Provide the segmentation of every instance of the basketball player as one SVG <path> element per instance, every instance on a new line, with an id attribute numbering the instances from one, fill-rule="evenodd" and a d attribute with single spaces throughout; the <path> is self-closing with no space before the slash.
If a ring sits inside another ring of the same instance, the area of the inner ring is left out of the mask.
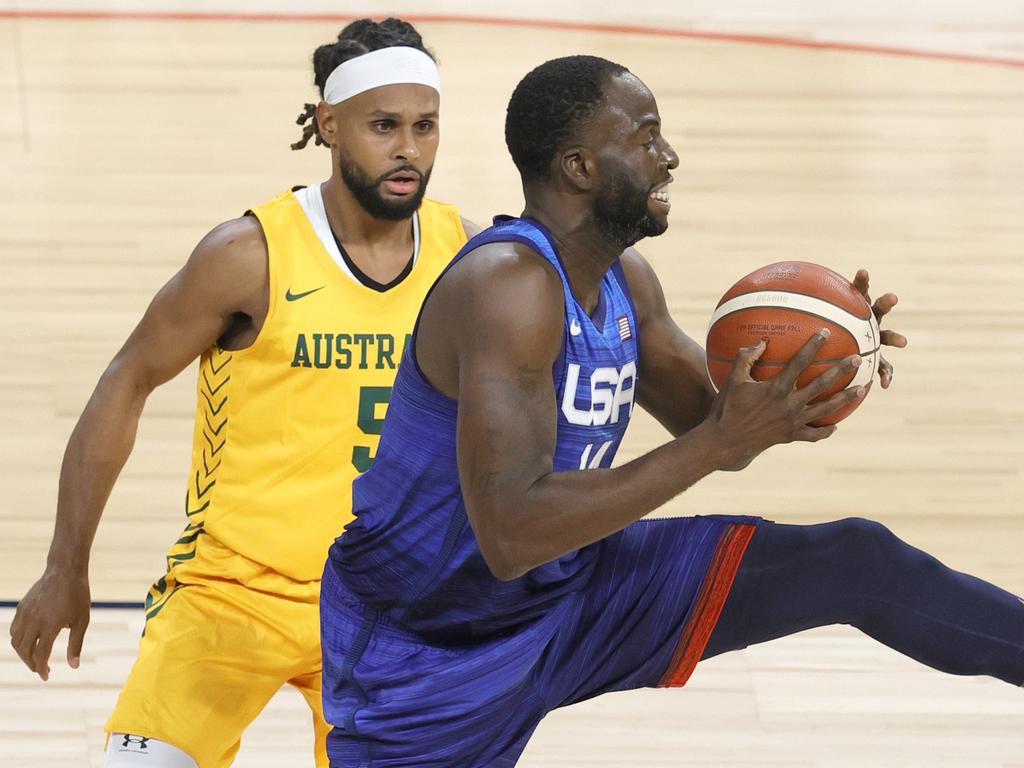
<path id="1" fill-rule="evenodd" d="M 146 395 L 200 357 L 194 440 L 185 511 L 188 524 L 167 555 L 168 572 L 150 588 L 139 655 L 108 722 L 107 766 L 215 767 L 231 764 L 242 732 L 285 682 L 299 688 L 313 712 L 317 765 L 325 766 L 317 600 L 325 552 L 337 531 L 350 517 L 350 481 L 371 464 L 397 365 L 425 292 L 466 238 L 466 225 L 453 207 L 423 198 L 438 146 L 439 79 L 436 65 L 413 26 L 396 19 L 355 21 L 314 54 L 315 81 L 323 97 L 299 147 L 314 135 L 331 149 L 332 177 L 321 184 L 295 189 L 213 229 L 200 243 L 182 270 L 158 293 L 144 317 L 104 374 L 71 437 L 62 468 L 56 528 L 46 570 L 21 603 L 12 626 L 12 643 L 26 664 L 47 680 L 50 649 L 61 627 L 71 627 L 67 661 L 77 668 L 89 614 L 88 553 L 105 501 L 131 449 Z"/>
<path id="2" fill-rule="evenodd" d="M 521 218 L 503 217 L 467 244 L 428 295 L 396 381 L 375 465 L 353 483 L 354 519 L 330 549 L 321 598 L 325 716 L 334 725 L 327 746 L 332 766 L 512 767 L 539 721 L 550 710 L 614 690 L 684 684 L 699 659 L 822 624 L 848 623 L 927 664 L 957 674 L 989 674 L 1019 685 L 1024 679 L 1024 605 L 1004 591 L 947 568 L 870 521 L 855 519 L 810 526 L 777 525 L 752 516 L 639 520 L 713 471 L 740 468 L 777 443 L 827 439 L 836 429 L 810 423 L 863 396 L 863 387 L 849 388 L 816 405 L 812 400 L 862 361 L 848 357 L 800 389 L 794 384 L 825 338 L 816 333 L 774 381 L 757 383 L 748 374 L 765 344 L 742 350 L 726 385 L 717 397 L 708 380 L 701 349 L 671 321 L 659 282 L 632 244 L 666 230 L 675 153 L 662 134 L 655 98 L 627 69 L 600 58 L 580 56 L 549 61 L 526 76 L 511 96 L 505 138 L 523 181 L 526 208 Z M 672 441 L 622 466 L 609 469 L 635 403 L 649 411 L 675 436 Z M 880 318 L 896 303 L 891 293 L 873 306 Z M 903 347 L 904 337 L 888 331 L 882 342 Z"/>

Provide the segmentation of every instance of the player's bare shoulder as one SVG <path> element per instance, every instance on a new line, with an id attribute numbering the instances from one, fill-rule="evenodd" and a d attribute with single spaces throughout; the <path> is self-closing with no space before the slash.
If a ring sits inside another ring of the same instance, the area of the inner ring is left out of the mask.
<path id="1" fill-rule="evenodd" d="M 467 239 L 471 238 L 483 231 L 482 227 L 467 218 L 460 216 L 462 227 Z"/>
<path id="2" fill-rule="evenodd" d="M 241 283 L 243 288 L 253 284 L 266 285 L 268 249 L 262 227 L 255 216 L 247 215 L 220 223 L 200 240 L 189 259 L 189 267 L 202 271 L 206 278 L 219 281 Z"/>
<path id="3" fill-rule="evenodd" d="M 269 300 L 268 246 L 261 226 L 256 216 L 247 215 L 221 223 L 213 228 L 197 245 L 182 272 L 182 276 L 209 305 L 216 307 L 225 315 L 233 318 L 221 341 L 226 347 L 239 348 L 252 342 L 266 317 Z"/>
<path id="4" fill-rule="evenodd" d="M 556 270 L 545 258 L 528 245 L 513 241 L 488 242 L 475 248 L 467 254 L 451 270 L 453 279 L 479 285 L 483 288 L 497 290 L 525 290 L 543 293 L 557 288 L 560 296 L 560 279 Z M 528 285 L 525 289 L 505 284 L 505 279 L 527 280 Z"/>
<path id="5" fill-rule="evenodd" d="M 465 255 L 450 271 L 439 285 L 439 289 L 446 283 L 446 292 L 437 298 L 465 322 L 475 322 L 505 316 L 543 323 L 563 314 L 563 292 L 560 277 L 552 265 L 542 256 L 525 244 L 514 242 L 494 242 L 484 244 Z"/>
<path id="6" fill-rule="evenodd" d="M 437 389 L 449 397 L 456 397 L 459 391 L 458 360 L 500 350 L 508 351 L 510 340 L 533 347 L 541 358 L 554 358 L 561 340 L 564 321 L 563 292 L 558 274 L 545 259 L 527 246 L 512 242 L 486 243 L 464 255 L 439 281 L 425 303 L 420 320 L 415 353 L 424 374 Z"/>

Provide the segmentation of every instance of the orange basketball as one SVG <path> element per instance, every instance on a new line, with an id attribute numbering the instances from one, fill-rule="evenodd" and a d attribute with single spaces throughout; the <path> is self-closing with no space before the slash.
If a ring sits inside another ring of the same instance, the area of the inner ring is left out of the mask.
<path id="1" fill-rule="evenodd" d="M 815 359 L 798 378 L 797 387 L 803 386 L 834 364 L 853 354 L 861 354 L 862 365 L 837 381 L 820 399 L 825 399 L 847 387 L 861 385 L 870 389 L 877 370 L 880 340 L 879 328 L 870 306 L 857 288 L 843 276 L 825 267 L 811 263 L 791 261 L 769 264 L 744 277 L 725 293 L 712 316 L 707 335 L 706 354 L 708 372 L 716 389 L 720 389 L 732 368 L 739 347 L 755 346 L 762 338 L 768 340 L 765 351 L 753 367 L 751 374 L 756 381 L 774 378 L 809 338 L 821 328 L 828 328 L 832 333 L 819 350 Z M 835 424 L 850 414 L 864 398 L 847 405 L 814 425 Z"/>

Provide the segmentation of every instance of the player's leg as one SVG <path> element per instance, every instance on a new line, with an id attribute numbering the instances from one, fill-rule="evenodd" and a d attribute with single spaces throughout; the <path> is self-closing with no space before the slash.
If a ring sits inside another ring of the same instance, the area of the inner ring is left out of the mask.
<path id="1" fill-rule="evenodd" d="M 295 663 L 290 644 L 281 639 L 280 629 L 272 622 L 288 619 L 292 601 L 277 599 L 228 582 L 217 588 L 195 584 L 178 587 L 158 612 L 148 620 L 137 659 L 105 728 L 108 733 L 120 733 L 162 742 L 183 751 L 202 768 L 219 768 L 230 765 L 240 745 L 241 734 L 290 675 Z M 315 605 L 307 608 L 306 621 L 315 624 Z M 127 760 L 129 752 L 117 756 Z M 274 610 L 287 614 L 279 618 Z"/>
<path id="2" fill-rule="evenodd" d="M 907 545 L 878 522 L 855 518 L 817 525 L 763 524 L 750 543 L 718 623 L 704 653 L 705 658 L 814 627 L 832 624 L 850 624 L 890 647 L 938 670 L 961 675 L 989 675 L 1019 686 L 1024 682 L 1024 605 L 1018 597 L 973 576 L 954 571 L 926 553 Z"/>
<path id="3" fill-rule="evenodd" d="M 314 744 L 314 756 L 316 768 L 328 768 L 329 763 L 326 750 L 326 738 L 331 727 L 325 720 L 323 714 L 322 689 L 322 673 L 318 670 L 292 679 L 288 682 L 298 689 L 305 699 L 311 710 L 312 717 Z"/>
<path id="4" fill-rule="evenodd" d="M 607 692 L 644 687 L 683 686 L 698 661 L 717 618 L 748 541 L 760 521 L 755 518 L 698 517 L 639 521 L 600 543 L 600 553 L 588 585 L 573 597 L 573 612 L 565 619 L 556 639 L 545 653 L 540 683 L 549 708 L 566 705 Z"/>
<path id="5" fill-rule="evenodd" d="M 559 617 L 534 623 L 526 631 L 485 642 L 448 648 L 403 631 L 363 606 L 339 582 L 328 561 L 321 593 L 321 632 L 323 652 L 323 694 L 325 719 L 334 726 L 328 735 L 327 746 L 331 768 L 418 768 L 512 768 L 545 710 L 534 694 L 533 672 Z"/>

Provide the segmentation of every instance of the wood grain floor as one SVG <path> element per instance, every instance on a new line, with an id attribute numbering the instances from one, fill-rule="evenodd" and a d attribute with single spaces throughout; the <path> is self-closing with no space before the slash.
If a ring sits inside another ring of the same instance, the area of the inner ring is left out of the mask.
<path id="1" fill-rule="evenodd" d="M 505 101 L 520 76 L 547 57 L 592 52 L 627 64 L 656 92 L 667 134 L 680 154 L 669 234 L 641 246 L 662 278 L 672 310 L 684 329 L 699 340 L 718 296 L 740 276 L 772 260 L 799 259 L 821 262 L 848 274 L 867 266 L 877 289 L 901 295 L 891 325 L 911 337 L 910 349 L 894 352 L 895 387 L 875 392 L 830 442 L 775 449 L 743 473 L 710 477 L 668 506 L 668 514 L 751 513 L 794 523 L 857 515 L 874 517 L 950 564 L 1024 594 L 1022 481 L 1024 337 L 1024 69 L 859 53 L 582 31 L 430 23 L 420 29 L 441 60 L 445 87 L 442 148 L 430 192 L 479 222 L 521 208 L 518 182 L 501 140 Z M 158 289 L 210 227 L 289 186 L 326 177 L 329 158 L 323 150 L 288 151 L 299 132 L 292 119 L 313 95 L 307 57 L 340 26 L 329 22 L 78 21 L 0 18 L 0 341 L 7 354 L 0 372 L 0 542 L 0 599 L 18 599 L 40 572 L 50 538 L 62 448 L 99 374 Z M 1024 766 L 1024 693 L 993 681 L 950 678 L 925 670 L 849 630 L 828 628 L 702 664 L 686 690 L 617 694 L 554 713 L 542 725 L 522 761 L 523 766 Z M 8 648 L 0 652 L 0 763 L 14 766 L 101 765 L 102 725 L 134 654 L 141 618 L 132 612 L 97 610 L 87 638 L 82 670 L 56 669 L 48 685 L 33 679 Z M 194 372 L 189 370 L 157 392 L 147 407 L 134 454 L 112 496 L 93 551 L 93 598 L 140 601 L 180 526 L 180 491 L 189 458 Z M 308 718 L 298 696 L 283 691 L 247 735 L 237 766 L 307 766 Z M 649 449 L 665 436 L 642 416 L 631 428 L 621 460 Z M 2 637 L 14 611 L 0 611 Z"/>

